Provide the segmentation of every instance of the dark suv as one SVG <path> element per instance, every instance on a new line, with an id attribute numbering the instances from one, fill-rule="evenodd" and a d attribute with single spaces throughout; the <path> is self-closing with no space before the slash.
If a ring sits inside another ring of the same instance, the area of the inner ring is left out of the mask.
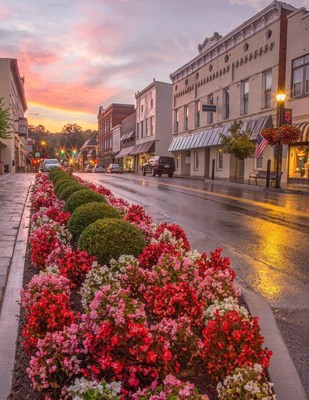
<path id="1" fill-rule="evenodd" d="M 175 161 L 173 157 L 163 156 L 155 156 L 150 158 L 148 162 L 144 163 L 142 167 L 142 173 L 145 177 L 146 173 L 151 173 L 152 176 L 166 174 L 170 177 L 172 177 L 174 173 L 175 169 Z"/>

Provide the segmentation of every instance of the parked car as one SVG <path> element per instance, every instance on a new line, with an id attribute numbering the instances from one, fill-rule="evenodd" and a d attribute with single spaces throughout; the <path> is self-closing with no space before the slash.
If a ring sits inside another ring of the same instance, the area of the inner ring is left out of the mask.
<path id="1" fill-rule="evenodd" d="M 99 164 L 96 164 L 93 169 L 92 172 L 97 173 L 99 173 L 106 172 L 106 168 Z"/>
<path id="2" fill-rule="evenodd" d="M 58 160 L 59 159 L 45 159 L 42 163 L 40 167 L 40 170 L 43 172 L 48 172 L 53 168 L 61 168 L 61 166 Z"/>
<path id="3" fill-rule="evenodd" d="M 173 157 L 163 156 L 155 156 L 150 158 L 147 162 L 142 165 L 142 173 L 144 177 L 147 173 L 151 173 L 152 176 L 166 174 L 170 177 L 174 177 L 173 176 L 175 169 L 175 161 Z"/>
<path id="4" fill-rule="evenodd" d="M 94 166 L 91 164 L 89 164 L 85 167 L 84 172 L 89 173 L 93 171 Z"/>
<path id="5" fill-rule="evenodd" d="M 110 173 L 122 173 L 123 171 L 123 170 L 120 166 L 119 164 L 115 164 L 114 163 L 110 164 L 107 168 L 107 172 Z"/>

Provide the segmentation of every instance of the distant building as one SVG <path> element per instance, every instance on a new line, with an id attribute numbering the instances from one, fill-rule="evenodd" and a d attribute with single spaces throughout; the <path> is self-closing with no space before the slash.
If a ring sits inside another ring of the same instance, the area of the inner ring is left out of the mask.
<path id="1" fill-rule="evenodd" d="M 150 158 L 151 155 L 171 155 L 168 151 L 168 147 L 172 137 L 172 122 L 171 118 L 172 106 L 172 84 L 153 80 L 153 82 L 144 89 L 135 93 L 136 101 L 136 143 L 129 155 L 134 156 L 135 172 L 137 173 L 141 171 L 141 165 Z"/>
<path id="2" fill-rule="evenodd" d="M 0 167 L 6 172 L 13 172 L 26 171 L 27 163 L 27 159 L 26 140 L 28 136 L 27 119 L 23 117 L 27 109 L 27 105 L 24 88 L 24 78 L 20 76 L 17 60 L 9 58 L 0 58 L 0 97 L 3 97 L 4 108 L 10 111 L 10 139 L 0 139 Z"/>
<path id="3" fill-rule="evenodd" d="M 173 85 L 173 137 L 168 150 L 176 157 L 176 174 L 228 180 L 234 175 L 235 158 L 231 155 L 222 153 L 220 134 L 227 134 L 233 122 L 240 119 L 243 123 L 243 130 L 252 130 L 251 140 L 255 142 L 259 133 L 266 127 L 277 126 L 277 110 L 276 93 L 286 90 L 286 77 L 292 77 L 291 66 L 286 74 L 286 54 L 290 58 L 302 57 L 308 63 L 308 33 L 304 25 L 309 23 L 306 15 L 297 13 L 295 8 L 283 2 L 273 1 L 270 5 L 223 37 L 215 32 L 212 37 L 206 39 L 198 47 L 198 55 L 170 75 Z M 252 170 L 266 170 L 267 160 L 271 159 L 273 170 L 275 165 L 272 147 L 268 145 L 259 159 L 240 160 L 238 164 L 237 177 L 240 181 L 247 181 L 249 174 Z M 308 121 L 308 105 L 306 113 L 304 107 L 301 116 L 295 111 L 292 117 Z M 285 182 L 289 179 L 285 168 L 281 182 Z M 297 18 L 303 20 L 297 28 Z M 307 96 L 302 107 L 309 101 Z M 292 98 L 290 104 L 297 104 Z M 287 168 L 285 160 L 282 167 Z M 290 49 L 287 54 L 287 42 Z M 309 94 L 304 92 L 304 97 Z"/>
<path id="4" fill-rule="evenodd" d="M 120 144 L 121 150 L 116 156 L 118 163 L 122 166 L 124 170 L 134 172 L 134 156 L 131 155 L 131 153 L 134 148 L 136 141 L 136 111 L 135 113 L 124 119 L 121 124 L 121 131 Z"/>
<path id="5" fill-rule="evenodd" d="M 287 172 L 289 182 L 294 183 L 309 184 L 309 13 L 306 9 L 301 8 L 288 16 L 287 52 L 286 63 L 286 92 L 287 94 L 286 107 L 291 109 L 293 123 L 299 126 L 302 132 L 302 136 L 299 142 L 289 146 L 286 149 L 286 164 L 284 167 Z"/>
<path id="6" fill-rule="evenodd" d="M 92 165 L 92 166 L 97 163 L 97 157 L 98 143 L 96 137 L 93 137 L 84 142 L 80 150 L 79 155 L 80 171 L 84 171 L 87 165 Z"/>
<path id="7" fill-rule="evenodd" d="M 120 151 L 113 151 L 113 128 L 118 125 L 121 124 L 122 120 L 126 118 L 135 112 L 135 106 L 130 104 L 121 104 L 113 103 L 104 109 L 101 105 L 98 114 L 98 155 L 99 163 L 106 168 L 109 164 L 114 162 L 116 154 Z"/>

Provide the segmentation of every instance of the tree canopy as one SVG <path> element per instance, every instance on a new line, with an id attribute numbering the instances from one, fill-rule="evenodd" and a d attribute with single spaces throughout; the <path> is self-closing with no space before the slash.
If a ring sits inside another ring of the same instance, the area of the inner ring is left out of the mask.
<path id="1" fill-rule="evenodd" d="M 10 138 L 10 133 L 8 132 L 10 127 L 10 113 L 9 108 L 5 109 L 4 106 L 3 102 L 3 98 L 0 98 L 0 138 L 5 139 L 6 139 Z"/>
<path id="2" fill-rule="evenodd" d="M 235 169 L 235 179 L 236 181 L 237 167 L 237 160 L 249 158 L 253 157 L 255 150 L 255 145 L 250 139 L 251 135 L 251 131 L 247 130 L 248 131 L 241 131 L 242 126 L 244 122 L 236 120 L 234 121 L 229 130 L 229 134 L 226 135 L 222 134 L 221 139 L 222 149 L 224 153 L 232 154 L 236 158 Z"/>

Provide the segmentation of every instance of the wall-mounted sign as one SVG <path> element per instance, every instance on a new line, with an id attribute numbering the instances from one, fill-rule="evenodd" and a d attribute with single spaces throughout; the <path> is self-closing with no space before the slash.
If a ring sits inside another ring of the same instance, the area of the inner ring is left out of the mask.
<path id="1" fill-rule="evenodd" d="M 205 111 L 208 112 L 216 112 L 216 105 L 211 105 L 205 104 L 203 105 L 202 106 L 202 111 L 205 112 Z"/>
<path id="2" fill-rule="evenodd" d="M 21 116 L 18 120 L 18 132 L 20 136 L 28 137 L 28 122 L 27 118 L 22 118 Z"/>

